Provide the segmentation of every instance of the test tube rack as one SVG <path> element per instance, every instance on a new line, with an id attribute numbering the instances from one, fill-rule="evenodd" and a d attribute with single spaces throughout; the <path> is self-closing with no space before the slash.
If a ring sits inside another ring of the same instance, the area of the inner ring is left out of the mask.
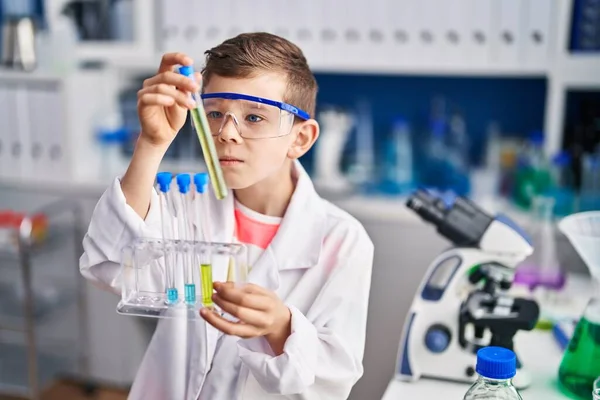
<path id="1" fill-rule="evenodd" d="M 166 239 L 138 238 L 122 250 L 121 267 L 121 279 L 122 297 L 117 306 L 117 313 L 124 315 L 159 318 L 175 318 L 202 319 L 198 311 L 203 307 L 215 308 L 211 300 L 213 281 L 226 281 L 241 284 L 247 282 L 247 247 L 240 243 L 215 243 Z M 190 303 L 184 296 L 184 270 L 188 264 L 185 260 L 194 257 L 192 274 L 196 292 L 196 302 Z M 172 302 L 168 293 L 172 286 L 167 283 L 172 279 L 168 279 L 169 272 L 173 278 L 174 288 L 179 294 L 177 301 Z M 208 276 L 201 272 L 201 264 L 205 265 L 207 260 L 212 273 Z"/>

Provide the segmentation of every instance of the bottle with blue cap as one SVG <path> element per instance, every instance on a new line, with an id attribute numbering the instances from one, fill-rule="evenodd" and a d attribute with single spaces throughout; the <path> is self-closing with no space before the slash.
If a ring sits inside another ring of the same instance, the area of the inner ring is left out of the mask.
<path id="1" fill-rule="evenodd" d="M 478 380 L 473 384 L 464 397 L 464 400 L 522 400 L 522 398 L 512 383 L 512 379 L 516 374 L 516 356 L 513 351 L 500 347 L 491 346 L 480 349 L 477 353 L 477 358 L 476 371 L 479 376 Z"/>
<path id="2" fill-rule="evenodd" d="M 551 171 L 552 182 L 550 187 L 544 195 L 551 197 L 555 200 L 554 215 L 559 216 L 565 216 L 575 212 L 575 178 L 572 169 L 572 158 L 569 152 L 565 151 L 560 151 L 552 158 Z"/>

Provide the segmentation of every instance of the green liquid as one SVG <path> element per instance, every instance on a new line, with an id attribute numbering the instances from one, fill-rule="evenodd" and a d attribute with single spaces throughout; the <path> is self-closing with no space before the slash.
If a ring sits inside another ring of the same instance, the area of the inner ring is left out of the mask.
<path id="1" fill-rule="evenodd" d="M 525 168 L 518 171 L 515 178 L 514 191 L 513 197 L 516 204 L 522 208 L 529 209 L 534 196 L 544 193 L 550 188 L 552 180 L 550 172 L 544 169 Z"/>
<path id="2" fill-rule="evenodd" d="M 202 302 L 203 306 L 208 307 L 213 305 L 212 297 L 213 289 L 212 268 L 212 264 L 201 264 L 200 268 L 201 276 L 202 298 Z"/>
<path id="3" fill-rule="evenodd" d="M 227 196 L 227 188 L 223 177 L 223 173 L 219 163 L 213 139 L 212 138 L 210 128 L 202 105 L 200 103 L 197 108 L 195 108 L 190 111 L 192 116 L 193 124 L 199 139 L 205 162 L 207 166 L 210 179 L 217 199 L 221 200 Z"/>
<path id="4" fill-rule="evenodd" d="M 559 370 L 559 380 L 563 387 L 573 394 L 583 399 L 590 399 L 594 380 L 600 376 L 600 324 L 591 322 L 585 318 L 581 318 L 576 328 L 568 347 L 565 352 Z"/>

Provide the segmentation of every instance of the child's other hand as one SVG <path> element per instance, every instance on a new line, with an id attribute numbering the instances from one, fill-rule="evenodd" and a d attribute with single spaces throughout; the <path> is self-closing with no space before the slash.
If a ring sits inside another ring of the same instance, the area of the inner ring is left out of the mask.
<path id="1" fill-rule="evenodd" d="M 291 313 L 289 309 L 277 296 L 274 292 L 256 285 L 248 284 L 241 287 L 236 287 L 230 282 L 223 283 L 215 282 L 214 287 L 216 292 L 213 296 L 213 300 L 222 310 L 239 319 L 238 323 L 229 321 L 221 317 L 217 313 L 204 309 L 200 310 L 202 317 L 213 326 L 226 334 L 247 338 L 264 336 L 269 343 L 273 351 L 278 355 L 283 353 L 283 345 L 291 333 Z"/>
<path id="2" fill-rule="evenodd" d="M 142 131 L 140 139 L 156 146 L 168 147 L 185 122 L 187 115 L 187 111 L 195 106 L 189 95 L 190 92 L 198 91 L 201 73 L 195 73 L 196 82 L 174 71 L 177 65 L 183 65 L 188 66 L 193 64 L 193 59 L 181 53 L 164 54 L 157 74 L 145 80 L 142 89 L 138 91 L 137 109 Z"/>

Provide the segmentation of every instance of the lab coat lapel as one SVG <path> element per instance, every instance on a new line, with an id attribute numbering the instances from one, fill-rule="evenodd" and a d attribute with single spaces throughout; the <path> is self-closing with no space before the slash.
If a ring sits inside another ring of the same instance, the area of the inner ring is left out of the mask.
<path id="1" fill-rule="evenodd" d="M 280 282 L 279 271 L 285 270 L 310 268 L 318 263 L 322 244 L 322 239 L 326 221 L 322 200 L 317 194 L 310 179 L 300 163 L 295 161 L 293 174 L 297 181 L 295 190 L 277 233 L 270 244 L 257 261 L 256 265 L 252 266 L 248 278 L 249 282 L 274 291 L 279 290 Z"/>
<path id="2" fill-rule="evenodd" d="M 316 192 L 310 178 L 300 163 L 296 161 L 294 165 L 294 173 L 297 179 L 296 187 L 278 231 L 271 244 L 274 258 L 279 270 L 300 269 L 310 268 L 318 263 L 321 251 L 323 239 L 326 227 L 326 215 L 323 201 Z"/>

